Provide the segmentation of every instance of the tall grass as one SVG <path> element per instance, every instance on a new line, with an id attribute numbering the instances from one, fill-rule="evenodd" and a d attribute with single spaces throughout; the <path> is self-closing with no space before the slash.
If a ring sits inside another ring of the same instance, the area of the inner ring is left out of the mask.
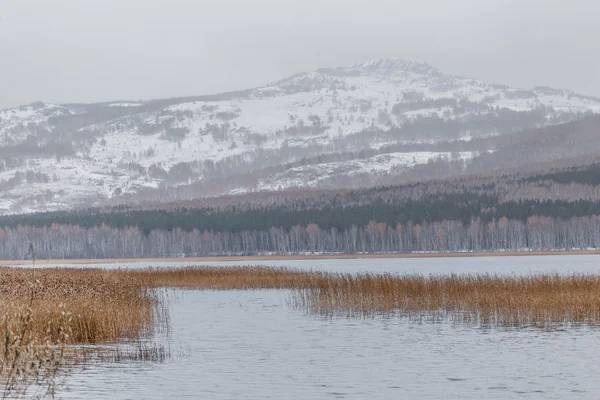
<path id="1" fill-rule="evenodd" d="M 296 270 L 281 268 L 256 267 L 192 268 L 179 269 L 152 269 L 116 272 L 147 287 L 170 287 L 225 290 L 232 289 L 289 289 L 292 293 L 292 304 L 311 313 L 330 315 L 339 314 L 350 316 L 401 315 L 416 317 L 428 317 L 451 318 L 456 321 L 498 326 L 547 326 L 559 324 L 579 324 L 596 325 L 600 323 L 600 276 L 580 275 L 563 276 L 548 274 L 517 277 L 498 276 L 486 274 L 433 276 L 382 274 L 344 274 Z"/>
<path id="2" fill-rule="evenodd" d="M 49 329 L 45 332 L 38 332 L 33 328 L 34 324 L 33 313 L 31 306 L 0 303 L 0 331 L 2 335 L 0 345 L 0 395 L 4 398 L 14 398 L 27 395 L 36 397 L 54 393 L 56 375 L 63 362 L 65 344 L 68 337 L 68 324 L 69 316 L 59 309 L 59 313 L 53 323 L 61 332 L 53 341 L 50 336 Z M 31 386 L 36 386 L 35 393 L 27 393 Z"/>
<path id="3" fill-rule="evenodd" d="M 426 277 L 420 276 L 397 276 L 390 274 L 373 275 L 367 274 L 352 275 L 342 274 L 329 274 L 326 279 L 320 279 L 315 286 L 295 289 L 292 296 L 294 305 L 314 313 L 327 315 L 338 314 L 350 316 L 401 315 L 418 318 L 427 317 L 451 318 L 455 321 L 481 324 L 491 326 L 533 326 L 546 327 L 558 324 L 575 324 L 598 325 L 600 321 L 600 276 L 575 275 L 566 277 L 557 275 L 541 275 L 522 277 L 507 277 L 484 275 Z"/>
<path id="4" fill-rule="evenodd" d="M 0 267 L 0 381 L 6 394 L 20 393 L 34 382 L 50 388 L 57 372 L 68 358 L 76 357 L 72 345 L 83 344 L 113 344 L 123 340 L 139 344 L 157 328 L 168 323 L 168 314 L 160 288 L 208 289 L 216 290 L 285 289 L 290 291 L 293 306 L 313 314 L 354 316 L 397 315 L 421 318 L 450 318 L 456 321 L 497 326 L 546 326 L 556 324 L 577 324 L 598 325 L 600 321 L 600 277 L 583 275 L 564 276 L 540 275 L 525 277 L 504 277 L 489 275 L 452 275 L 436 277 L 404 276 L 389 274 L 342 274 L 262 267 L 149 268 L 138 270 L 112 270 L 57 268 L 25 269 Z M 161 360 L 168 357 L 168 350 L 139 345 L 130 353 L 117 352 L 97 359 L 120 359 Z"/>
<path id="5" fill-rule="evenodd" d="M 291 289 L 311 286 L 317 278 L 325 275 L 317 272 L 308 272 L 284 268 L 254 267 L 197 267 L 175 268 L 151 268 L 131 270 L 115 270 L 110 272 L 115 276 L 138 283 L 145 287 L 152 288 L 163 287 L 197 289 L 230 290 L 265 289 Z"/>
<path id="6" fill-rule="evenodd" d="M 34 332 L 47 334 L 52 341 L 61 340 L 62 328 L 57 323 L 62 312 L 69 313 L 68 343 L 94 343 L 98 341 L 117 340 L 124 338 L 136 338 L 150 331 L 154 321 L 153 308 L 157 300 L 147 289 L 138 282 L 130 281 L 121 276 L 96 269 L 91 270 L 81 269 L 28 269 L 0 268 L 0 301 L 20 307 L 26 304 L 31 308 L 31 327 Z M 35 273 L 35 281 L 31 281 Z"/>
<path id="7" fill-rule="evenodd" d="M 0 385 L 0 396 L 13 398 L 26 395 L 30 398 L 32 387 L 52 394 L 58 371 L 76 356 L 70 346 L 74 344 L 95 343 L 142 337 L 151 331 L 156 322 L 154 309 L 158 299 L 146 288 L 135 282 L 128 282 L 121 277 L 98 270 L 26 269 L 0 268 Z"/>

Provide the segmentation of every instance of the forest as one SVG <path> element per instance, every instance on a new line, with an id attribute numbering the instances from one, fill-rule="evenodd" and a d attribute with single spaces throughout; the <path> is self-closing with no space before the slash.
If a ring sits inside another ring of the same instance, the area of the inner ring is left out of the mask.
<path id="1" fill-rule="evenodd" d="M 55 212 L 16 216 L 5 216 L 0 218 L 0 226 L 15 228 L 19 226 L 48 227 L 54 224 L 79 226 L 85 228 L 104 226 L 120 229 L 136 227 L 145 235 L 156 229 L 170 231 L 176 229 L 189 232 L 194 230 L 228 232 L 234 233 L 256 230 L 260 231 L 275 227 L 286 229 L 316 223 L 323 229 L 347 230 L 354 225 L 363 226 L 374 220 L 390 225 L 414 223 L 418 224 L 450 220 L 466 223 L 477 218 L 487 223 L 504 217 L 514 220 L 524 221 L 533 216 L 542 216 L 564 219 L 594 215 L 600 215 L 600 203 L 580 200 L 576 202 L 524 200 L 499 203 L 493 197 L 482 195 L 478 196 L 466 195 L 428 196 L 419 201 L 407 200 L 394 204 L 386 203 L 379 199 L 370 204 L 344 207 L 326 206 L 319 208 L 301 208 L 291 209 L 286 206 L 252 208 L 245 210 L 239 210 L 233 206 L 221 211 L 208 208 L 194 209 L 120 211 L 107 213 L 94 210 L 79 212 Z"/>
<path id="2" fill-rule="evenodd" d="M 329 253 L 356 253 L 446 251 L 504 251 L 593 248 L 600 246 L 600 201 L 596 198 L 571 200 L 557 199 L 542 200 L 526 197 L 512 199 L 507 190 L 508 182 L 521 186 L 555 183 L 560 185 L 593 184 L 599 165 L 591 165 L 586 167 L 562 169 L 526 176 L 512 176 L 492 182 L 488 179 L 457 180 L 382 187 L 340 192 L 306 192 L 296 196 L 286 192 L 279 197 L 272 195 L 253 202 L 251 197 L 242 196 L 208 202 L 201 206 L 190 204 L 173 204 L 167 207 L 150 209 L 123 205 L 110 208 L 0 216 L 0 259 L 20 259 L 28 256 L 29 244 L 33 244 L 38 258 L 182 257 L 186 256 Z"/>
<path id="3" fill-rule="evenodd" d="M 88 228 L 72 225 L 54 224 L 48 227 L 20 227 L 0 229 L 0 259 L 26 259 L 31 257 L 30 249 L 32 245 L 37 259 L 77 259 L 178 257 L 240 255 L 284 254 L 344 254 L 405 252 L 517 251 L 600 248 L 600 215 L 589 217 L 573 217 L 567 219 L 533 216 L 523 221 L 504 217 L 485 222 L 477 217 L 467 223 L 454 220 L 389 225 L 384 222 L 369 221 L 365 226 L 353 225 L 346 230 L 324 229 L 315 223 L 294 226 L 288 229 L 271 227 L 265 230 L 248 230 L 237 232 L 199 230 L 185 231 L 179 228 L 171 230 L 155 229 L 146 234 L 136 227 L 114 228 L 104 225 Z"/>
<path id="4" fill-rule="evenodd" d="M 157 204 L 118 205 L 109 207 L 0 216 L 0 259 L 20 259 L 28 257 L 31 243 L 39 258 L 115 258 L 280 254 L 413 252 L 432 251 L 504 251 L 597 248 L 600 244 L 600 163 L 586 165 L 484 176 L 473 176 L 349 190 L 316 190 L 267 192 Z M 33 174 L 23 179 L 38 179 Z"/>

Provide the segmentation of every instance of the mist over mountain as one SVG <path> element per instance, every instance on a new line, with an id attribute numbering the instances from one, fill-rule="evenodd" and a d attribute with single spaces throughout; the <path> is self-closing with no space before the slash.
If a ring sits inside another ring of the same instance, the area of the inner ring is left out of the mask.
<path id="1" fill-rule="evenodd" d="M 49 104 L 41 102 L 0 111 L 0 214 L 53 210 L 126 203 L 178 201 L 203 197 L 283 190 L 356 188 L 509 171 L 593 163 L 600 149 L 595 138 L 600 99 L 545 87 L 520 89 L 447 74 L 424 62 L 400 58 L 380 60 L 298 74 L 258 88 L 214 95 L 141 101 L 124 100 L 93 104 Z"/>

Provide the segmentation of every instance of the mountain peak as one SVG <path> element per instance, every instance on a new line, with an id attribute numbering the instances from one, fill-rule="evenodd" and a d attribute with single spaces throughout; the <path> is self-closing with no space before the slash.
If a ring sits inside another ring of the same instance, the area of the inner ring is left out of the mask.
<path id="1" fill-rule="evenodd" d="M 440 70 L 423 61 L 406 58 L 382 58 L 354 64 L 344 67 L 318 69 L 317 72 L 338 76 L 355 76 L 377 74 L 388 76 L 406 73 L 427 76 L 442 76 L 443 74 Z"/>

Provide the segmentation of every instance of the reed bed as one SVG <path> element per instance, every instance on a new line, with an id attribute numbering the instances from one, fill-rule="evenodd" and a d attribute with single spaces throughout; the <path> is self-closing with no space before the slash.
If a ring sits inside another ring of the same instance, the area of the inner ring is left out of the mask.
<path id="1" fill-rule="evenodd" d="M 488 275 L 448 276 L 433 277 L 359 274 L 360 275 L 330 274 L 316 286 L 293 290 L 293 304 L 310 312 L 325 315 L 369 316 L 380 315 L 398 315 L 421 319 L 442 319 L 447 318 L 464 323 L 475 323 L 488 326 L 519 327 L 535 326 L 542 327 L 583 324 L 591 326 L 600 324 L 600 277 L 584 275 L 563 276 L 555 275 L 539 275 L 523 277 L 508 277 Z"/>
<path id="2" fill-rule="evenodd" d="M 263 267 L 212 267 L 126 269 L 117 270 L 57 268 L 24 269 L 0 267 L 0 384 L 4 386 L 4 393 L 16 393 L 33 381 L 51 387 L 54 377 L 64 363 L 77 358 L 73 345 L 80 345 L 82 360 L 90 355 L 88 344 L 114 345 L 120 343 L 144 343 L 157 328 L 168 325 L 169 320 L 164 288 L 228 290 L 275 289 L 290 290 L 291 305 L 315 315 L 359 317 L 382 315 L 397 315 L 420 319 L 451 319 L 458 322 L 497 326 L 553 326 L 557 324 L 583 324 L 593 326 L 600 324 L 600 277 L 588 275 L 539 275 L 523 277 L 508 277 L 488 275 L 451 275 L 435 277 L 385 274 L 343 274 Z M 124 360 L 133 359 L 159 361 L 171 357 L 165 349 L 150 345 L 127 352 L 114 348 L 115 352 L 95 355 L 100 360 Z"/>
<path id="3" fill-rule="evenodd" d="M 451 275 L 426 277 L 419 275 L 371 274 L 345 274 L 262 267 L 250 267 L 194 268 L 178 269 L 152 269 L 116 272 L 127 275 L 129 280 L 142 282 L 146 287 L 174 287 L 194 289 L 230 290 L 261 289 L 291 289 L 292 305 L 313 314 L 351 316 L 398 315 L 421 319 L 439 319 L 450 318 L 454 321 L 464 323 L 475 323 L 490 326 L 503 326 L 518 327 L 533 326 L 548 327 L 560 324 L 583 324 L 591 326 L 600 324 L 600 276 L 580 275 L 562 276 L 549 274 L 518 277 L 487 275 Z"/>
<path id="4" fill-rule="evenodd" d="M 110 271 L 116 276 L 142 285 L 149 288 L 167 287 L 171 288 L 225 290 L 274 289 L 293 289 L 313 286 L 315 280 L 327 275 L 319 272 L 308 272 L 285 268 L 253 267 L 197 267 L 175 268 L 151 268 L 131 270 L 124 269 Z"/>
<path id="5" fill-rule="evenodd" d="M 31 328 L 34 332 L 48 336 L 51 341 L 65 339 L 70 343 L 92 343 L 109 340 L 120 340 L 124 338 L 137 338 L 151 331 L 154 320 L 153 309 L 157 301 L 150 291 L 138 282 L 129 281 L 117 275 L 96 269 L 28 269 L 0 268 L 0 300 L 6 309 L 28 307 L 31 313 Z M 57 323 L 64 316 L 68 317 L 67 332 L 65 338 L 64 327 Z"/>
<path id="6" fill-rule="evenodd" d="M 31 397 L 31 387 L 53 393 L 55 379 L 61 368 L 75 360 L 77 355 L 71 346 L 79 344 L 90 344 L 142 337 L 150 333 L 157 322 L 155 310 L 158 300 L 152 292 L 138 283 L 126 281 L 121 277 L 98 270 L 52 269 L 26 269 L 0 268 L 0 397 Z"/>
<path id="7" fill-rule="evenodd" d="M 142 338 L 151 334 L 158 325 L 168 322 L 168 314 L 159 288 L 207 289 L 220 290 L 284 289 L 292 291 L 292 304 L 311 313 L 362 316 L 380 314 L 420 314 L 450 316 L 459 321 L 513 326 L 568 322 L 594 325 L 600 323 L 600 277 L 591 275 L 540 275 L 517 277 L 486 275 L 452 275 L 429 277 L 416 275 L 372 274 L 342 274 L 267 267 L 190 267 L 186 268 L 158 268 L 109 270 L 60 268 L 38 269 L 0 268 L 0 302 L 4 318 L 8 321 L 10 315 L 27 315 L 29 329 L 53 343 L 64 341 L 71 344 L 84 344 Z"/>

